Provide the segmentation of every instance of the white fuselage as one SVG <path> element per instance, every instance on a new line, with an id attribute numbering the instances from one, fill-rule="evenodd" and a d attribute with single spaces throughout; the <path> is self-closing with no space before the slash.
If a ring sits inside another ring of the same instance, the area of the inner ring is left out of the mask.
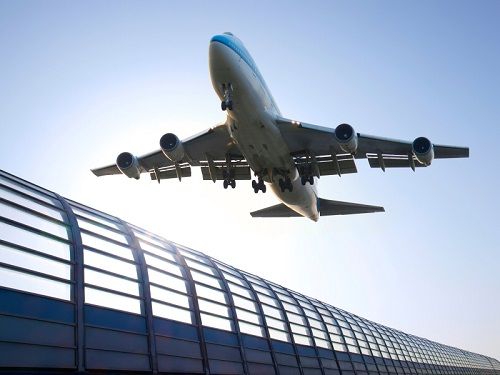
<path id="1" fill-rule="evenodd" d="M 228 116 L 226 123 L 229 133 L 238 146 L 252 170 L 258 174 L 262 174 L 266 183 L 283 203 L 298 213 L 315 221 L 319 218 L 317 203 L 316 185 L 302 184 L 289 149 L 277 125 L 276 120 L 280 113 L 269 90 L 251 57 L 239 39 L 231 35 L 223 34 L 212 38 L 209 49 L 209 59 L 210 73 L 213 86 L 220 99 L 224 99 L 223 85 L 231 84 L 233 109 L 227 111 Z M 289 176 L 293 187 L 292 191 L 285 190 L 283 193 L 278 185 L 278 179 L 285 176 Z"/>

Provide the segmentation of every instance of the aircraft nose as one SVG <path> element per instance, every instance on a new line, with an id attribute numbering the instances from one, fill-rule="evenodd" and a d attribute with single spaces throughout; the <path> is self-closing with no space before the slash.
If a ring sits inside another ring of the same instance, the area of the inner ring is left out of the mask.
<path id="1" fill-rule="evenodd" d="M 225 50 L 227 47 L 221 43 L 217 41 L 211 41 L 209 48 L 209 58 L 210 64 L 220 65 L 224 63 L 226 51 Z"/>

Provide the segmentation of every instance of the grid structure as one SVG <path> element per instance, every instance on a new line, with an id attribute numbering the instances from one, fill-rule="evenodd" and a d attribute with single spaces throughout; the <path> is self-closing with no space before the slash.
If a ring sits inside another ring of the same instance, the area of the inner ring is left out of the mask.
<path id="1" fill-rule="evenodd" d="M 0 372 L 49 370 L 66 372 L 125 371 L 152 373 L 253 374 L 500 374 L 500 362 L 491 358 L 434 342 L 383 326 L 232 267 L 196 251 L 171 242 L 112 216 L 72 201 L 0 170 Z"/>

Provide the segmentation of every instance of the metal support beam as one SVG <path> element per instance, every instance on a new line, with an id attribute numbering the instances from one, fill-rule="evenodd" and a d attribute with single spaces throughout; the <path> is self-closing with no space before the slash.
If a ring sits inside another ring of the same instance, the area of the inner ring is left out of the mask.
<path id="1" fill-rule="evenodd" d="M 154 326 L 152 308 L 152 303 L 149 284 L 149 280 L 146 261 L 138 240 L 133 231 L 128 224 L 120 219 L 120 223 L 128 236 L 129 247 L 131 247 L 133 256 L 136 263 L 139 267 L 139 280 L 142 286 L 142 299 L 144 306 L 144 310 L 146 321 L 150 359 L 150 363 L 153 374 L 158 374 L 158 361 L 154 331 Z"/>
<path id="2" fill-rule="evenodd" d="M 75 329 L 76 343 L 76 368 L 78 372 L 85 372 L 85 345 L 84 308 L 84 273 L 83 250 L 82 240 L 77 219 L 69 203 L 61 196 L 55 193 L 54 193 L 62 205 L 64 210 L 66 213 L 71 235 L 72 251 L 71 258 L 74 262 L 73 270 L 74 290 L 75 312 L 75 321 L 76 325 Z"/>
<path id="3" fill-rule="evenodd" d="M 227 282 L 224 277 L 222 273 L 213 260 L 207 256 L 206 258 L 210 263 L 217 273 L 220 279 L 227 294 L 229 301 L 229 309 L 231 310 L 231 314 L 233 318 L 234 324 L 235 329 L 239 345 L 239 349 L 242 360 L 243 367 L 246 374 L 249 374 L 249 371 L 247 362 L 245 352 L 243 348 L 243 342 L 237 319 L 234 302 L 232 295 Z"/>

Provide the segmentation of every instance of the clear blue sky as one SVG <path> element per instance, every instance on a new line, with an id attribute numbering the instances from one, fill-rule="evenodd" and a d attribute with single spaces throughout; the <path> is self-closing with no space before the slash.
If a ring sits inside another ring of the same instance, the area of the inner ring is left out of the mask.
<path id="1" fill-rule="evenodd" d="M 500 1 L 386 1 L 300 2 L 234 1 L 227 3 L 172 1 L 78 1 L 0 1 L 0 168 L 51 189 L 70 198 L 106 211 L 233 265 L 388 326 L 454 346 L 500 358 L 500 249 L 498 153 L 500 138 Z M 254 195 L 249 183 L 241 182 L 234 192 L 202 180 L 197 170 L 189 181 L 154 183 L 144 178 L 137 182 L 121 176 L 97 179 L 89 169 L 114 161 L 121 150 L 141 154 L 157 148 L 160 136 L 171 131 L 184 138 L 225 120 L 208 75 L 208 42 L 212 35 L 230 30 L 241 38 L 255 59 L 284 116 L 331 127 L 348 121 L 358 132 L 405 139 L 425 135 L 434 142 L 470 146 L 471 159 L 435 161 L 431 168 L 414 173 L 408 170 L 387 171 L 371 170 L 365 161 L 358 162 L 358 175 L 322 178 L 319 187 L 323 198 L 384 205 L 386 214 L 323 218 L 317 224 L 306 220 L 252 220 L 247 212 L 277 203 L 272 194 Z"/>

